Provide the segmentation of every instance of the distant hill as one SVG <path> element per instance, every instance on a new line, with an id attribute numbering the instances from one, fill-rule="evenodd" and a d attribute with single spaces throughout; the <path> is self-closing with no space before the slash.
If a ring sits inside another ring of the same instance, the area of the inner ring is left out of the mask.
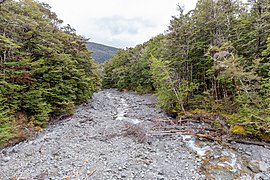
<path id="1" fill-rule="evenodd" d="M 104 45 L 92 42 L 88 42 L 88 49 L 92 52 L 93 52 L 92 56 L 94 60 L 98 62 L 99 63 L 103 63 L 107 60 L 111 58 L 119 49 L 117 48 Z"/>

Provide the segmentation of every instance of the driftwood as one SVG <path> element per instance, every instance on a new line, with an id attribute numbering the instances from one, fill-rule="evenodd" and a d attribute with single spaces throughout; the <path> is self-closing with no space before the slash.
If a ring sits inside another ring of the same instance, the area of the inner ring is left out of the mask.
<path id="1" fill-rule="evenodd" d="M 176 121 L 179 123 L 180 123 L 180 124 L 189 122 L 198 123 L 202 122 L 202 120 L 188 119 L 181 119 Z"/>
<path id="2" fill-rule="evenodd" d="M 268 149 L 270 149 L 270 143 L 264 142 L 250 141 L 244 140 L 233 138 L 228 138 L 230 139 L 225 140 L 230 143 L 232 142 L 243 143 L 241 144 L 255 145 L 262 146 Z"/>
<path id="3" fill-rule="evenodd" d="M 172 123 L 172 125 L 163 126 L 161 125 L 160 124 L 159 128 L 163 128 L 163 131 L 160 131 L 156 133 L 152 133 L 152 135 L 160 136 L 165 135 L 191 135 L 203 138 L 221 143 L 229 143 L 234 142 L 246 144 L 262 146 L 268 149 L 270 149 L 270 143 L 268 142 L 250 141 L 243 139 L 243 140 L 238 138 L 238 139 L 234 137 L 230 137 L 229 128 L 225 121 L 222 117 L 216 116 L 211 117 L 202 115 L 194 115 L 193 118 L 195 119 L 191 119 L 191 117 L 187 117 L 184 119 L 173 120 L 165 119 L 157 119 L 156 122 L 163 122 Z M 189 122 L 197 123 L 204 122 L 210 124 L 214 122 L 214 121 L 218 121 L 222 126 L 223 129 L 217 129 L 206 127 L 196 127 L 196 123 L 194 126 L 178 126 L 179 124 L 183 125 L 181 124 Z M 229 135 L 229 137 L 223 139 L 221 135 L 224 135 L 225 134 Z M 245 123 L 241 124 L 242 125 Z"/>
<path id="4" fill-rule="evenodd" d="M 88 176 L 90 177 L 91 176 L 97 171 L 95 170 L 88 172 L 87 175 Z"/>
<path id="5" fill-rule="evenodd" d="M 42 153 L 42 149 L 44 145 L 47 140 L 46 138 L 45 138 L 41 145 L 39 149 L 39 153 Z"/>
<path id="6" fill-rule="evenodd" d="M 245 122 L 241 123 L 237 123 L 237 125 L 244 126 L 248 125 L 252 125 L 256 124 L 254 125 L 258 124 L 265 125 L 265 126 L 269 126 L 270 124 L 270 122 L 266 123 L 268 122 L 263 123 L 262 121 L 261 123 L 255 122 Z"/>
<path id="7" fill-rule="evenodd" d="M 157 119 L 153 121 L 160 122 L 168 122 L 175 123 L 179 123 L 182 124 L 180 123 L 192 122 L 196 123 L 203 122 L 201 120 L 189 119 Z"/>
<path id="8" fill-rule="evenodd" d="M 192 130 L 172 130 L 168 131 L 159 131 L 152 133 L 149 134 L 153 135 L 157 135 L 155 136 L 162 135 L 170 135 L 181 134 L 185 133 L 192 134 L 191 131 Z"/>
<path id="9" fill-rule="evenodd" d="M 152 134 L 150 135 L 159 136 L 174 135 L 189 135 L 196 136 L 198 137 L 207 139 L 213 141 L 221 141 L 221 139 L 216 138 L 208 134 L 199 134 L 193 133 L 186 131 L 187 132 L 181 131 L 172 132 L 166 131 L 168 132 L 164 131 L 166 132 L 162 131 L 164 132 L 160 132 L 156 134 Z"/>
<path id="10" fill-rule="evenodd" d="M 160 133 L 152 134 L 150 135 L 157 136 L 161 136 L 174 135 L 191 135 L 191 133 L 187 133 L 178 132 L 174 133 Z"/>
<path id="11" fill-rule="evenodd" d="M 265 148 L 270 149 L 270 143 L 264 142 L 249 141 L 245 140 L 237 139 L 233 138 L 229 138 L 223 139 L 218 137 L 220 136 L 215 137 L 209 134 L 203 134 L 195 133 L 191 133 L 190 130 L 177 130 L 173 131 L 161 131 L 155 134 L 153 133 L 150 135 L 158 136 L 175 135 L 190 135 L 198 137 L 207 139 L 213 141 L 215 141 L 221 143 L 229 143 L 234 142 L 251 145 L 256 145 L 261 146 Z"/>
<path id="12" fill-rule="evenodd" d="M 208 134 L 193 134 L 191 135 L 199 137 L 214 141 L 220 141 L 221 139 L 216 138 Z"/>
<path id="13" fill-rule="evenodd" d="M 229 130 L 229 128 L 225 121 L 220 117 L 214 117 L 198 116 L 198 115 L 193 118 L 195 119 L 192 119 L 189 117 L 183 119 L 181 118 L 177 120 L 167 119 L 163 120 L 165 119 L 158 119 L 154 120 L 157 122 L 161 122 L 176 123 L 174 124 L 181 123 L 179 124 L 191 122 L 196 123 L 204 122 L 209 124 L 214 123 L 212 122 L 216 120 L 222 125 L 223 129 L 222 130 L 226 132 L 230 131 Z"/>
<path id="14" fill-rule="evenodd" d="M 153 121 L 160 122 L 175 122 L 177 120 L 165 119 L 157 119 Z"/>

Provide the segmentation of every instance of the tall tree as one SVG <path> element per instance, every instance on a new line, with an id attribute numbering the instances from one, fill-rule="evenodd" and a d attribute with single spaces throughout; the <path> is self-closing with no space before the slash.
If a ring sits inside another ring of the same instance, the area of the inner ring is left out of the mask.
<path id="1" fill-rule="evenodd" d="M 72 114 L 74 105 L 85 101 L 92 96 L 95 86 L 99 84 L 99 78 L 96 72 L 97 67 L 91 58 L 91 54 L 87 51 L 86 41 L 83 37 L 76 35 L 76 32 L 69 26 L 61 28 L 62 20 L 58 19 L 56 14 L 51 11 L 48 4 L 38 3 L 32 0 L 23 0 L 19 1 L 11 0 L 7 0 L 0 5 L 0 95 L 0 101 L 1 105 L 0 112 L 0 135 L 1 143 L 5 142 L 14 136 L 18 136 L 20 131 L 26 127 L 45 126 L 51 117 L 55 115 Z"/>

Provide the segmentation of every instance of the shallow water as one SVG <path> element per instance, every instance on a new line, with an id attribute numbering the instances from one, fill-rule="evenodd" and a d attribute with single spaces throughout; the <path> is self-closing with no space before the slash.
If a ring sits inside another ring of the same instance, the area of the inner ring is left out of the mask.
<path id="1" fill-rule="evenodd" d="M 206 172 L 206 177 L 209 179 L 231 180 L 236 179 L 246 179 L 246 177 L 251 177 L 254 175 L 247 167 L 247 160 L 239 153 L 232 149 L 228 147 L 219 145 L 215 142 L 212 142 L 205 140 L 189 135 L 182 135 L 184 141 L 187 147 L 188 147 L 196 154 L 201 158 L 201 169 Z"/>
<path id="2" fill-rule="evenodd" d="M 144 122 L 142 121 L 141 120 L 127 117 L 127 112 L 128 114 L 129 107 L 125 99 L 123 98 L 121 98 L 120 103 L 121 105 L 118 109 L 117 107 L 117 111 L 116 120 L 124 121 L 134 124 L 138 124 Z"/>

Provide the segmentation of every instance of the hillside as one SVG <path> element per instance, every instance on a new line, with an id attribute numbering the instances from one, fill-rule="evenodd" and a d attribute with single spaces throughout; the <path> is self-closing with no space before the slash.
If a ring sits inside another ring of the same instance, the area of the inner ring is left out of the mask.
<path id="1" fill-rule="evenodd" d="M 88 42 L 88 49 L 92 52 L 93 52 L 92 56 L 94 60 L 95 60 L 99 63 L 103 63 L 107 60 L 111 58 L 119 49 L 117 48 L 104 45 L 92 42 Z"/>

